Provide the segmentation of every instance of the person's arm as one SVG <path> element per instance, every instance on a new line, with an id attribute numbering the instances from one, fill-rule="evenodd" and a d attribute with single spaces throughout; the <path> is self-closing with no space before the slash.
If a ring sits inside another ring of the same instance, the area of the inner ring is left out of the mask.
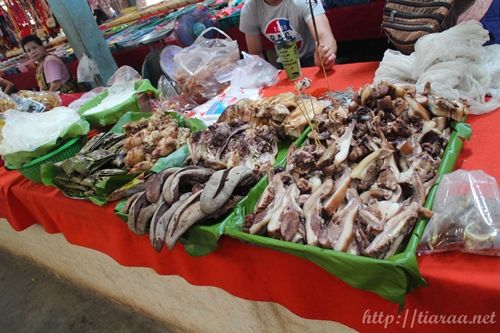
<path id="1" fill-rule="evenodd" d="M 55 80 L 57 81 L 50 82 L 49 87 L 49 91 L 54 92 L 58 91 L 61 87 L 62 85 L 61 80 Z"/>
<path id="2" fill-rule="evenodd" d="M 69 77 L 68 71 L 64 63 L 60 59 L 55 57 L 56 56 L 49 55 L 45 61 L 44 60 L 43 68 L 46 81 L 49 85 L 49 91 L 58 91 L 61 87 L 63 85 L 63 81 Z"/>
<path id="3" fill-rule="evenodd" d="M 14 84 L 10 81 L 3 78 L 0 78 L 0 84 L 3 88 L 3 89 L 6 94 L 10 94 L 14 89 Z"/>
<path id="4" fill-rule="evenodd" d="M 264 58 L 263 51 L 263 47 L 261 37 L 261 33 L 258 22 L 257 15 L 257 10 L 255 1 L 250 0 L 245 3 L 242 9 L 240 17 L 239 27 L 240 31 L 244 33 L 249 54 L 258 55 Z M 258 1 L 263 1 L 261 0 L 255 0 Z"/>
<path id="5" fill-rule="evenodd" d="M 261 37 L 262 36 L 258 35 L 245 34 L 246 43 L 247 45 L 248 51 L 250 54 L 257 55 L 263 58 L 264 58 L 263 51 L 263 47 Z"/>
<path id="6" fill-rule="evenodd" d="M 326 70 L 330 69 L 334 66 L 336 58 L 337 46 L 336 41 L 334 37 L 327 17 L 324 13 L 315 17 L 318 34 L 319 41 L 316 41 L 318 45 L 315 52 L 315 64 L 319 67 L 321 67 L 321 59 Z M 307 23 L 309 29 L 313 37 L 316 38 L 315 34 L 314 27 L 312 20 L 309 20 Z"/>

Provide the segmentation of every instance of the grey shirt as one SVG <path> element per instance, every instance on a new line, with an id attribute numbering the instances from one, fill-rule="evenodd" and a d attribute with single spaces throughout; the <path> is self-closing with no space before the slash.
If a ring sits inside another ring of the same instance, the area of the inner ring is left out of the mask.
<path id="1" fill-rule="evenodd" d="M 313 55 L 315 48 L 315 41 L 306 23 L 311 20 L 311 16 L 308 0 L 283 0 L 278 6 L 272 6 L 268 4 L 263 0 L 246 0 L 240 16 L 240 30 L 244 33 L 251 35 L 258 35 L 262 34 L 273 43 L 284 35 L 293 34 L 296 39 L 299 52 L 300 59 Z M 324 9 L 320 0 L 313 1 L 314 17 L 325 13 Z"/>

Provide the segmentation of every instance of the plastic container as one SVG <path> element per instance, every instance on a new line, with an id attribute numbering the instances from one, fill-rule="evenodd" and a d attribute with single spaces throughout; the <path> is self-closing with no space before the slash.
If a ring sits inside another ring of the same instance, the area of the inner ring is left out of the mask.
<path id="1" fill-rule="evenodd" d="M 77 154 L 83 147 L 87 137 L 83 136 L 81 137 L 73 138 L 58 148 L 47 154 L 37 158 L 18 169 L 10 168 L 6 165 L 7 170 L 17 170 L 24 176 L 28 179 L 34 182 L 42 183 L 40 171 L 42 165 L 46 163 L 52 162 L 53 163 L 62 161 L 67 159 Z"/>

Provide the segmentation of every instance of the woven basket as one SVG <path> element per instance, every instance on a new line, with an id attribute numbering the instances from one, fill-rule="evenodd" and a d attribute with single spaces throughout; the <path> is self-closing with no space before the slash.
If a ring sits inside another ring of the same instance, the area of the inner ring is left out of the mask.
<path id="1" fill-rule="evenodd" d="M 40 173 L 42 165 L 46 163 L 53 163 L 62 161 L 74 156 L 82 149 L 86 140 L 86 136 L 81 137 L 73 138 L 58 148 L 47 154 L 35 159 L 32 161 L 22 166 L 21 168 L 17 169 L 20 173 L 28 179 L 34 182 L 42 183 L 41 175 Z"/>

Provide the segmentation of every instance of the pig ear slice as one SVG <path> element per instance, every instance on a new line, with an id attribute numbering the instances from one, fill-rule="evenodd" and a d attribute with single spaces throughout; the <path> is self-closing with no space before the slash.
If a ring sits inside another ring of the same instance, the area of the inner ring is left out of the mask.
<path id="1" fill-rule="evenodd" d="M 231 196 L 238 185 L 246 181 L 253 176 L 252 170 L 244 166 L 238 166 L 231 169 L 221 170 L 216 172 L 211 176 L 201 194 L 200 205 L 201 210 L 207 215 L 209 215 L 215 212 L 222 207 Z"/>
<path id="2" fill-rule="evenodd" d="M 146 195 L 149 202 L 152 203 L 158 202 L 162 193 L 162 189 L 163 185 L 170 175 L 180 170 L 181 168 L 174 167 L 176 168 L 170 168 L 163 171 L 159 173 L 151 175 L 147 180 L 145 184 L 146 184 Z"/>
<path id="3" fill-rule="evenodd" d="M 334 215 L 337 210 L 339 206 L 341 206 L 344 202 L 348 188 L 351 183 L 351 168 L 346 168 L 344 172 L 340 178 L 336 181 L 334 193 L 328 198 L 324 204 L 323 209 L 326 213 L 330 216 Z"/>
<path id="4" fill-rule="evenodd" d="M 153 217 L 150 229 L 150 240 L 153 247 L 156 251 L 160 252 L 164 245 L 167 229 L 172 217 L 177 210 L 193 193 L 189 192 L 182 195 L 179 200 L 169 207 L 165 203 L 166 210 L 162 213 L 159 208 L 157 211 L 156 216 Z"/>
<path id="5" fill-rule="evenodd" d="M 168 225 L 165 241 L 169 249 L 172 250 L 180 237 L 193 225 L 208 215 L 201 210 L 200 201 L 201 192 L 194 193 L 185 201 L 180 205 L 173 215 Z"/>

